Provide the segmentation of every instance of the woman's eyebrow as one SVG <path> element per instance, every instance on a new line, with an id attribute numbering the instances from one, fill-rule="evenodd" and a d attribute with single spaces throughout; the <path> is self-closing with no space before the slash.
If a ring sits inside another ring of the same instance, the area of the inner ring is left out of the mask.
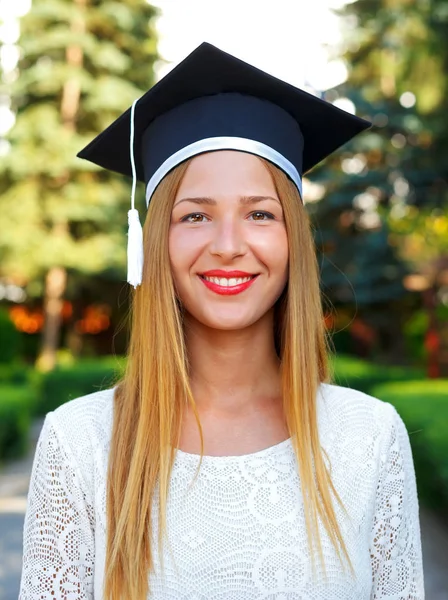
<path id="1" fill-rule="evenodd" d="M 276 202 L 280 204 L 279 199 L 269 196 L 241 196 L 240 199 L 240 204 L 244 205 L 255 204 L 267 200 L 271 200 Z M 201 205 L 215 205 L 218 203 L 213 198 L 207 197 L 188 197 L 180 200 L 175 204 L 173 208 L 179 204 L 183 202 L 190 202 Z"/>

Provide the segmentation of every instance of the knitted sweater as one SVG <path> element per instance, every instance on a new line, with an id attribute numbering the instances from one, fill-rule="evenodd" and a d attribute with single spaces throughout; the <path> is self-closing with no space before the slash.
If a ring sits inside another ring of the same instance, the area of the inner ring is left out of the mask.
<path id="1" fill-rule="evenodd" d="M 352 389 L 321 383 L 316 397 L 320 442 L 330 461 L 332 480 L 348 514 L 334 500 L 334 508 L 355 573 L 343 569 L 326 531 L 319 518 L 319 530 L 327 574 L 326 579 L 316 552 L 316 571 L 313 575 L 307 539 L 301 484 L 291 438 L 257 452 L 236 456 L 205 456 L 196 483 L 190 487 L 200 456 L 178 450 L 172 472 L 167 509 L 168 546 L 164 545 L 164 573 L 157 553 L 158 493 L 153 504 L 153 544 L 155 571 L 148 575 L 152 599 L 165 600 L 424 600 L 424 587 L 417 489 L 409 436 L 401 418 L 392 405 Z M 36 447 L 24 527 L 24 558 L 19 600 L 43 598 L 81 600 L 103 598 L 106 537 L 106 476 L 113 417 L 113 388 L 72 400 L 47 415 Z"/>

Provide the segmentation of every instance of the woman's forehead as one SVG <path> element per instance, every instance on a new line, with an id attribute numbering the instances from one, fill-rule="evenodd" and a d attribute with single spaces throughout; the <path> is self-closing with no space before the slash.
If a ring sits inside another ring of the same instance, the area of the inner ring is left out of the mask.
<path id="1" fill-rule="evenodd" d="M 198 155 L 192 159 L 186 171 L 178 191 L 178 196 L 187 190 L 195 190 L 195 192 L 210 195 L 214 193 L 250 195 L 265 193 L 275 194 L 275 187 L 271 175 L 263 162 L 259 157 L 249 153 L 231 150 L 221 150 Z"/>

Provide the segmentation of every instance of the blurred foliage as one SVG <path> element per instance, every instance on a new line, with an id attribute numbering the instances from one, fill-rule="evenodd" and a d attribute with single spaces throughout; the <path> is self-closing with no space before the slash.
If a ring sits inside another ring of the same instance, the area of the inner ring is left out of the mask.
<path id="1" fill-rule="evenodd" d="M 127 213 L 131 185 L 121 176 L 103 170 L 75 157 L 78 152 L 153 84 L 153 64 L 157 57 L 153 21 L 155 9 L 144 0 L 124 0 L 120 2 L 108 0 L 34 0 L 30 11 L 21 21 L 19 76 L 7 86 L 18 118 L 9 134 L 10 152 L 3 157 L 0 170 L 0 188 L 2 217 L 0 243 L 0 275 L 26 288 L 30 296 L 43 296 L 44 274 L 55 265 L 69 270 L 75 281 L 78 274 L 101 275 L 107 278 L 124 279 Z"/>
<path id="2" fill-rule="evenodd" d="M 4 308 L 0 308 L 0 365 L 3 363 L 10 363 L 17 357 L 21 347 L 21 335 L 16 329 L 8 313 Z"/>
<path id="3" fill-rule="evenodd" d="M 357 137 L 312 172 L 310 180 L 326 187 L 325 200 L 309 203 L 309 210 L 316 225 L 316 238 L 322 274 L 323 290 L 330 306 L 351 305 L 354 313 L 366 318 L 383 336 L 392 329 L 396 338 L 401 337 L 406 321 L 422 304 L 422 299 L 414 295 L 412 301 L 404 286 L 409 274 L 421 273 L 418 290 L 433 286 L 439 300 L 447 296 L 442 289 L 448 292 L 448 164 L 445 158 L 448 148 L 447 90 L 448 54 L 448 0 L 358 0 L 340 9 L 344 30 L 343 56 L 348 68 L 348 81 L 324 93 L 325 100 L 333 102 L 348 98 L 356 106 L 356 114 L 373 122 L 372 128 Z M 448 347 L 443 355 L 448 366 Z"/>
<path id="4" fill-rule="evenodd" d="M 66 353 L 60 353 L 58 367 L 51 372 L 45 374 L 18 362 L 0 366 L 0 461 L 21 457 L 27 452 L 30 426 L 33 419 L 40 418 L 70 400 L 103 389 L 111 388 L 123 373 L 127 360 L 122 356 L 106 356 L 102 358 L 77 360 L 74 364 Z"/>
<path id="5" fill-rule="evenodd" d="M 423 369 L 414 367 L 388 366 L 381 365 L 356 358 L 352 356 L 341 354 L 332 357 L 331 363 L 334 374 L 334 381 L 336 385 L 353 388 L 363 392 L 369 394 L 374 387 L 380 384 L 392 381 L 398 382 L 421 379 L 425 381 L 425 373 Z"/>
<path id="6" fill-rule="evenodd" d="M 388 214 L 388 220 L 391 233 L 390 242 L 398 248 L 403 259 L 412 264 L 414 268 L 426 272 L 443 268 L 439 260 L 442 255 L 448 257 L 448 196 L 444 210 L 446 214 L 437 209 L 423 208 L 419 209 L 415 206 L 407 206 L 402 213 L 393 211 Z M 433 277 L 437 280 L 437 273 L 433 273 Z M 448 262 L 444 268 L 448 268 Z M 430 265 L 434 265 L 433 270 Z"/>
<path id="7" fill-rule="evenodd" d="M 29 386 L 24 387 L 0 385 L 0 461 L 15 458 L 23 455 L 28 450 L 28 437 L 31 421 L 31 417 L 34 407 L 34 398 L 32 390 Z"/>
<path id="8" fill-rule="evenodd" d="M 74 398 L 112 387 L 123 373 L 126 361 L 123 357 L 110 356 L 99 359 L 83 359 L 72 365 L 59 366 L 49 373 L 39 374 L 38 385 L 37 383 L 39 401 L 36 406 L 37 414 L 42 415 L 54 410 L 62 404 Z"/>
<path id="9" fill-rule="evenodd" d="M 345 57 L 350 67 L 349 81 L 344 86 L 346 90 L 360 90 L 358 98 L 365 101 L 360 107 L 373 121 L 374 127 L 368 135 L 372 139 L 367 164 L 373 167 L 374 174 L 362 173 L 370 185 L 374 185 L 384 217 L 392 233 L 389 240 L 398 250 L 402 258 L 415 269 L 422 269 L 431 261 L 448 252 L 448 166 L 444 157 L 448 149 L 448 122 L 446 115 L 448 104 L 448 40 L 446 34 L 448 23 L 448 0 L 424 0 L 417 2 L 402 0 L 361 0 L 348 6 L 342 11 L 351 26 L 347 33 L 349 41 Z"/>
<path id="10" fill-rule="evenodd" d="M 0 364 L 0 385 L 17 386 L 21 386 L 30 384 L 34 370 L 21 362 L 15 361 L 7 364 Z"/>
<path id="11" fill-rule="evenodd" d="M 448 83 L 446 79 L 446 69 L 447 51 L 446 28 L 448 21 L 448 4 L 446 0 L 421 0 L 414 2 L 407 0 L 359 0 L 342 9 L 339 13 L 346 16 L 346 33 L 350 35 L 347 46 L 346 58 L 351 66 L 350 81 L 353 85 L 362 89 L 364 97 L 372 103 L 383 98 L 396 98 L 405 92 L 412 91 L 417 98 L 418 113 L 425 115 L 434 114 L 444 106 Z M 441 126 L 446 128 L 448 124 L 440 122 Z"/>
<path id="12" fill-rule="evenodd" d="M 421 364 L 427 357 L 427 350 L 424 344 L 426 333 L 430 324 L 428 313 L 422 310 L 418 310 L 413 313 L 405 323 L 403 332 L 408 356 L 418 360 Z M 448 306 L 443 305 L 439 305 L 436 310 L 437 319 L 439 323 L 448 323 Z"/>

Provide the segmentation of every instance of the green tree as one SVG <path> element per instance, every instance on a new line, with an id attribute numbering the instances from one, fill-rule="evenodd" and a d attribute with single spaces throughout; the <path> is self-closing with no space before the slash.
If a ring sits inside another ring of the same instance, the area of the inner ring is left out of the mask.
<path id="1" fill-rule="evenodd" d="M 76 153 L 153 84 L 153 64 L 157 58 L 154 28 L 155 9 L 144 0 L 34 0 L 31 10 L 21 21 L 19 76 L 10 89 L 18 120 L 9 135 L 11 150 L 3 160 L 0 175 L 2 221 L 0 238 L 1 276 L 26 287 L 29 295 L 44 296 L 45 324 L 39 365 L 46 370 L 53 366 L 59 341 L 62 302 L 67 288 L 67 279 L 98 274 L 110 279 L 124 279 L 127 215 L 130 187 L 121 177 L 98 169 L 86 162 L 76 158 Z M 76 284 L 68 287 L 76 296 Z"/>

